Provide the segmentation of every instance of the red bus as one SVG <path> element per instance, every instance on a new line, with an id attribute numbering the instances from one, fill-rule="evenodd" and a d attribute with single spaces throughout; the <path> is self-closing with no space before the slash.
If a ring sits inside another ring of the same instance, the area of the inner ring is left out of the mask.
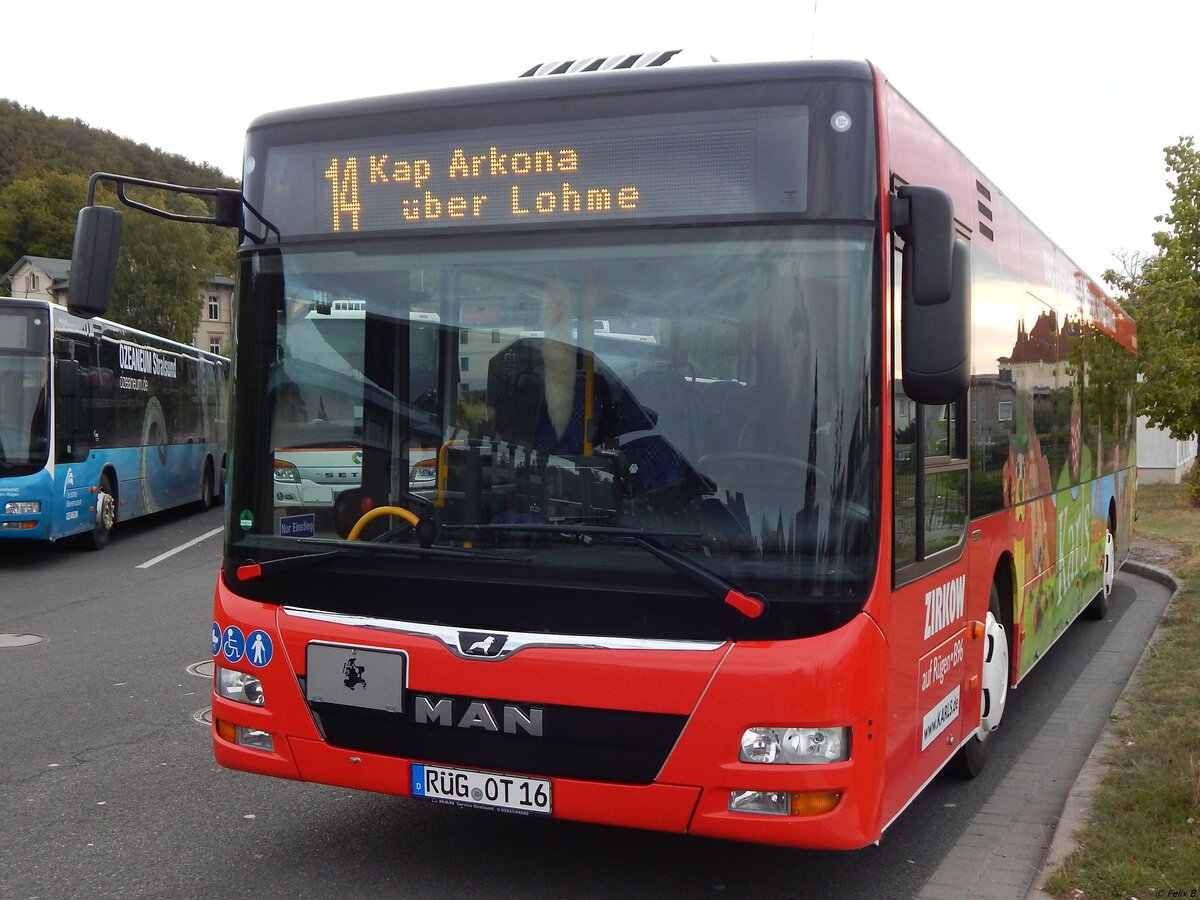
<path id="1" fill-rule="evenodd" d="M 228 519 L 212 629 L 214 753 L 223 767 L 471 807 L 799 847 L 854 848 L 873 843 L 944 766 L 978 773 L 1013 687 L 1080 613 L 1101 616 L 1130 541 L 1134 490 L 1134 323 L 867 62 L 659 66 L 666 54 L 546 66 L 513 81 L 266 114 L 249 127 L 243 197 L 218 195 L 216 221 L 241 227 Z M 287 408 L 300 392 L 311 446 L 361 448 L 361 468 L 318 507 L 277 502 L 275 472 Z M 93 206 L 80 214 L 78 271 L 104 271 L 85 249 L 108 246 L 116 212 Z M 360 311 L 331 342 L 313 323 L 313 311 L 343 302 Z"/>

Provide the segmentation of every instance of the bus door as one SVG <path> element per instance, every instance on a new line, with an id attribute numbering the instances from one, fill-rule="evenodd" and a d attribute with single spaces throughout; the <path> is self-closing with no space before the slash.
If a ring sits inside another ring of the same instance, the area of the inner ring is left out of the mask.
<path id="1" fill-rule="evenodd" d="M 892 380 L 893 432 L 891 436 L 893 591 L 887 612 L 889 649 L 889 692 L 888 767 L 884 803 L 888 819 L 897 814 L 920 787 L 973 735 L 978 725 L 979 691 L 970 678 L 980 672 L 979 640 L 972 641 L 967 597 L 977 586 L 968 586 L 966 540 L 968 517 L 968 467 L 966 397 L 944 405 L 919 404 L 905 395 L 898 361 Z M 894 303 L 893 357 L 899 360 L 900 302 Z M 898 299 L 903 265 L 901 251 L 894 253 L 894 294 Z"/>
<path id="2" fill-rule="evenodd" d="M 77 374 L 72 378 L 56 378 L 54 383 L 53 424 L 52 442 L 56 484 L 61 484 L 62 503 L 52 505 L 57 509 L 52 526 L 55 536 L 73 533 L 91 525 L 94 520 L 94 507 L 88 511 L 89 490 L 97 483 L 98 469 L 87 462 L 96 443 L 95 424 L 93 420 L 94 400 L 92 393 L 97 374 L 94 342 L 57 337 L 53 340 L 55 366 L 71 366 Z"/>

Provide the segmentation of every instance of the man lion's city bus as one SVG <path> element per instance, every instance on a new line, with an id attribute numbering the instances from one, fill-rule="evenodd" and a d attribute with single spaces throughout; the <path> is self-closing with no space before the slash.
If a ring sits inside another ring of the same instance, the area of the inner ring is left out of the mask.
<path id="1" fill-rule="evenodd" d="M 0 540 L 56 540 L 73 536 L 92 550 L 105 547 L 117 522 L 195 501 L 207 509 L 219 495 L 223 483 L 228 359 L 100 318 L 80 318 L 48 301 L 0 298 Z"/>
<path id="2" fill-rule="evenodd" d="M 214 755 L 226 767 L 455 805 L 783 845 L 849 849 L 873 843 L 944 766 L 978 773 L 1015 686 L 1082 612 L 1101 617 L 1132 533 L 1135 325 L 867 62 L 659 66 L 671 53 L 543 66 L 514 81 L 266 114 L 249 127 L 243 193 L 217 192 L 213 221 L 241 228 L 227 530 L 212 627 Z M 279 501 L 296 448 L 348 448 L 353 464 L 320 502 Z M 81 212 L 76 252 L 101 283 L 119 213 L 92 205 Z"/>

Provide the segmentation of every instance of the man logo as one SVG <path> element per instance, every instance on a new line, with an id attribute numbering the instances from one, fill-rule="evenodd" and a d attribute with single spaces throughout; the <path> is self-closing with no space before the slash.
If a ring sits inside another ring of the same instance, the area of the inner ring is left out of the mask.
<path id="1" fill-rule="evenodd" d="M 490 658 L 494 658 L 500 655 L 507 640 L 507 636 L 501 634 L 470 632 L 459 632 L 459 647 L 464 655 Z"/>

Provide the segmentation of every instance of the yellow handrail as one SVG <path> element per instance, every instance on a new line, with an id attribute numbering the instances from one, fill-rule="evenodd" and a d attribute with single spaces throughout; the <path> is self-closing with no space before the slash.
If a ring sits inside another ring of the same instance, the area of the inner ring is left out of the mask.
<path id="1" fill-rule="evenodd" d="M 397 516 L 408 522 L 415 527 L 420 521 L 419 517 L 405 508 L 393 506 L 380 506 L 372 509 L 365 513 L 356 523 L 348 536 L 347 540 L 352 541 L 357 540 L 365 525 L 377 518 L 387 515 Z"/>

